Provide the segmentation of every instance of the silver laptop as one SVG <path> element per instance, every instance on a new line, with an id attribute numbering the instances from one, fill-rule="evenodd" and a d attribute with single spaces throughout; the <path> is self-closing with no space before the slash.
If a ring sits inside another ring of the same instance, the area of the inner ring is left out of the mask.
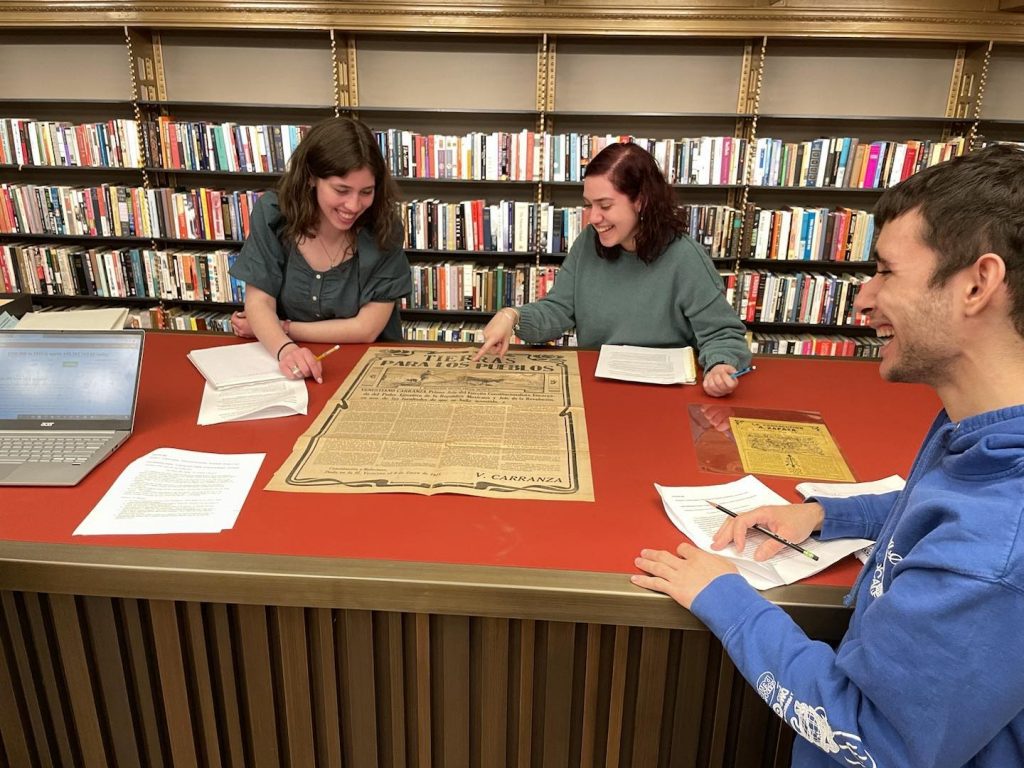
<path id="1" fill-rule="evenodd" d="M 128 438 L 133 427 L 143 348 L 142 330 L 104 331 L 15 330 L 0 331 L 0 485 L 74 486 Z"/>

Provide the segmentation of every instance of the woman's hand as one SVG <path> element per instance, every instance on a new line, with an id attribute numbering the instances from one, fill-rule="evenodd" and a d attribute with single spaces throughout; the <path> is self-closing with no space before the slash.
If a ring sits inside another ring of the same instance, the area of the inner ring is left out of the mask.
<path id="1" fill-rule="evenodd" d="M 703 381 L 703 388 L 706 394 L 715 397 L 722 397 L 730 394 L 738 387 L 738 381 L 731 375 L 737 371 L 733 366 L 726 364 L 718 364 L 705 373 Z"/>
<path id="2" fill-rule="evenodd" d="M 235 335 L 241 338 L 255 338 L 255 334 L 252 329 L 248 319 L 244 311 L 237 311 L 232 313 L 230 320 L 232 329 Z"/>
<path id="3" fill-rule="evenodd" d="M 322 383 L 322 366 L 312 351 L 293 342 L 282 349 L 279 361 L 279 368 L 286 377 L 293 379 L 302 379 L 308 377 L 314 378 L 318 383 Z"/>
<path id="4" fill-rule="evenodd" d="M 484 341 L 478 352 L 473 359 L 474 362 L 478 361 L 488 354 L 493 354 L 500 358 L 507 353 L 510 341 L 518 318 L 518 314 L 515 309 L 508 307 L 500 310 L 496 313 L 484 328 Z"/>

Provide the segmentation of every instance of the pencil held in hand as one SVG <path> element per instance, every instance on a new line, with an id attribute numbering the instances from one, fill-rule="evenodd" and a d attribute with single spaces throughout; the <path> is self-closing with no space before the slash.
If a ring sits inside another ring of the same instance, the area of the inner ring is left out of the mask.
<path id="1" fill-rule="evenodd" d="M 320 354 L 316 356 L 315 360 L 320 361 L 339 349 L 341 345 L 334 345 L 333 347 Z"/>
<path id="2" fill-rule="evenodd" d="M 793 549 L 805 556 L 814 561 L 818 561 L 819 557 L 815 554 L 797 544 L 790 541 L 773 532 L 769 529 L 759 524 L 753 524 L 752 529 L 762 533 L 784 545 Z M 714 507 L 720 511 L 734 518 L 740 515 L 710 500 L 706 500 L 708 504 Z"/>

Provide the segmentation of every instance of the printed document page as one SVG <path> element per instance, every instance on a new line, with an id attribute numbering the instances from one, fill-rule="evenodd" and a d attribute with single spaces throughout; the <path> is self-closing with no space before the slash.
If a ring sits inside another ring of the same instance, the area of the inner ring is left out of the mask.
<path id="1" fill-rule="evenodd" d="M 815 562 L 788 546 L 767 561 L 759 562 L 753 559 L 754 550 L 768 537 L 752 529 L 748 534 L 743 552 L 738 552 L 732 547 L 719 551 L 711 549 L 712 537 L 729 517 L 707 503 L 713 502 L 738 513 L 749 511 L 763 505 L 784 505 L 790 503 L 753 476 L 747 475 L 739 480 L 719 485 L 687 487 L 666 487 L 655 484 L 670 520 L 699 548 L 722 556 L 734 562 L 741 574 L 751 585 L 760 590 L 791 583 L 817 573 L 848 555 L 872 543 L 862 539 L 843 539 L 824 542 L 811 538 L 797 544 L 820 557 Z"/>
<path id="2" fill-rule="evenodd" d="M 595 374 L 597 377 L 644 383 L 667 384 L 696 384 L 696 368 L 693 347 L 675 348 L 655 348 L 621 345 L 602 345 Z"/>
<path id="3" fill-rule="evenodd" d="M 263 382 L 217 390 L 209 382 L 205 382 L 197 423 L 202 426 L 226 422 L 274 418 L 307 413 L 308 393 L 305 380 L 283 380 Z"/>
<path id="4" fill-rule="evenodd" d="M 75 530 L 74 535 L 160 534 L 167 533 L 216 533 L 233 527 L 262 462 L 265 454 L 243 454 L 231 455 L 195 452 L 162 447 L 136 460 L 126 468 L 96 506 Z"/>

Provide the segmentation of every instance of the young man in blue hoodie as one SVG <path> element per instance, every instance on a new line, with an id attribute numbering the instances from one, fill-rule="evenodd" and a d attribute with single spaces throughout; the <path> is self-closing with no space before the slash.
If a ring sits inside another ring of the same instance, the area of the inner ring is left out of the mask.
<path id="1" fill-rule="evenodd" d="M 755 592 L 725 560 L 682 543 L 676 554 L 645 549 L 635 563 L 646 574 L 632 577 L 634 584 L 668 594 L 702 620 L 720 640 L 741 672 L 778 715 L 797 731 L 793 766 L 981 766 L 995 768 L 1024 766 L 1024 292 L 1024 151 L 999 145 L 924 170 L 884 194 L 876 207 L 878 272 L 859 292 L 856 305 L 885 342 L 879 372 L 888 381 L 925 383 L 935 388 L 944 406 L 929 431 L 902 492 L 761 508 L 726 523 L 716 536 L 714 547 L 743 546 L 748 528 L 757 522 L 796 542 L 819 530 L 822 539 L 860 536 L 878 541 L 850 596 L 854 606 L 849 628 L 837 650 L 808 638 L 785 613 Z M 767 539 L 757 552 L 760 559 L 774 555 L 782 545 Z"/>

